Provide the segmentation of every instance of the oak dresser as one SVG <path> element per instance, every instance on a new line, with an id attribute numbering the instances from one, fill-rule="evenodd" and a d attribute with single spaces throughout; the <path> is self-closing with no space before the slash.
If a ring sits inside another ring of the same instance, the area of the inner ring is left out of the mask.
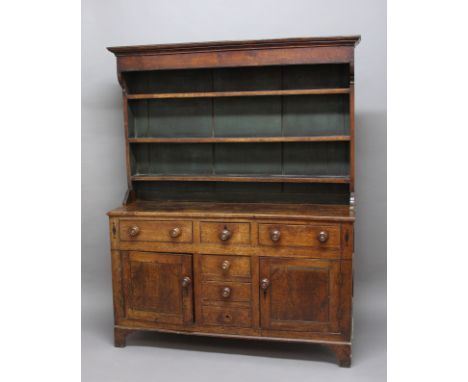
<path id="1" fill-rule="evenodd" d="M 128 189 L 122 206 L 109 212 L 116 346 L 125 346 L 127 335 L 134 331 L 153 331 L 232 338 L 319 343 L 333 350 L 341 366 L 350 366 L 353 286 L 354 188 L 354 49 L 360 37 L 304 38 L 137 46 L 108 48 L 116 55 L 118 79 L 122 90 Z"/>

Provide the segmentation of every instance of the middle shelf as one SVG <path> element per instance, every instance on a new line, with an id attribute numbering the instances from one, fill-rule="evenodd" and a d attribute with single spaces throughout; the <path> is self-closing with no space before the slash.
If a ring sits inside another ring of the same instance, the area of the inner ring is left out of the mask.
<path id="1" fill-rule="evenodd" d="M 349 121 L 350 102 L 348 95 L 338 94 L 330 95 L 319 95 L 280 97 L 212 98 L 163 99 L 151 100 L 129 100 L 126 109 L 128 120 L 127 129 L 128 137 L 132 139 L 151 138 L 210 138 L 261 138 L 266 140 L 256 142 L 272 142 L 273 137 L 286 137 L 292 141 L 320 141 L 322 137 L 351 136 Z M 242 142 L 242 140 L 234 141 L 229 140 L 224 142 Z M 322 140 L 333 140 L 330 138 L 322 138 Z M 277 142 L 286 142 L 286 138 Z"/>

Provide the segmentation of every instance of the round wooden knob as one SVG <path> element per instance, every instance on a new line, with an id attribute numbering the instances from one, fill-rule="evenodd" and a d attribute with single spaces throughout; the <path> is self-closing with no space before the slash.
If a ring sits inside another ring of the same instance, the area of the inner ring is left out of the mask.
<path id="1" fill-rule="evenodd" d="M 224 298 L 228 298 L 230 296 L 231 292 L 231 288 L 227 287 L 224 287 L 222 290 L 222 297 Z"/>
<path id="2" fill-rule="evenodd" d="M 318 236 L 318 240 L 322 243 L 325 243 L 328 239 L 329 237 L 328 232 L 324 231 L 321 231 Z"/>
<path id="3" fill-rule="evenodd" d="M 174 227 L 176 228 L 172 228 L 169 232 L 170 237 L 172 238 L 176 238 L 180 236 L 181 234 L 181 229 L 178 227 Z"/>
<path id="4" fill-rule="evenodd" d="M 182 287 L 186 288 L 187 287 L 191 284 L 192 281 L 190 277 L 187 276 L 183 278 L 182 283 Z"/>
<path id="5" fill-rule="evenodd" d="M 231 264 L 230 261 L 226 260 L 224 260 L 221 265 L 221 269 L 226 272 L 229 270 Z"/>
<path id="6" fill-rule="evenodd" d="M 136 237 L 140 232 L 140 228 L 138 226 L 134 225 L 128 229 L 128 235 L 131 237 Z"/>
<path id="7" fill-rule="evenodd" d="M 279 230 L 273 230 L 272 232 L 271 230 L 270 237 L 273 242 L 278 242 L 280 239 L 281 234 Z"/>
<path id="8" fill-rule="evenodd" d="M 268 278 L 263 278 L 260 283 L 261 288 L 265 291 L 267 290 L 270 285 L 270 282 Z"/>
<path id="9" fill-rule="evenodd" d="M 227 228 L 223 229 L 219 235 L 220 240 L 225 241 L 229 240 L 231 238 L 232 234 Z"/>

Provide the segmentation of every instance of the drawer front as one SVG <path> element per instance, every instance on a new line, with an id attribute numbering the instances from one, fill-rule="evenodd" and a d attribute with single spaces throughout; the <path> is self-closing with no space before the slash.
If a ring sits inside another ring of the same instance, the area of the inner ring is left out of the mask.
<path id="1" fill-rule="evenodd" d="M 231 244 L 250 244 L 250 223 L 242 223 L 204 222 L 200 222 L 200 241 L 203 243 Z"/>
<path id="2" fill-rule="evenodd" d="M 246 256 L 232 256 L 210 255 L 201 255 L 201 261 L 202 279 L 207 280 L 233 280 L 250 281 L 251 273 L 251 268 L 250 257 Z"/>
<path id="3" fill-rule="evenodd" d="M 209 281 L 202 283 L 202 301 L 206 303 L 212 301 L 233 302 L 237 302 L 250 303 L 251 299 L 251 283 L 229 282 L 223 282 Z"/>
<path id="4" fill-rule="evenodd" d="M 138 241 L 161 242 L 192 243 L 192 222 L 190 221 L 150 220 L 120 220 L 120 241 Z"/>
<path id="5" fill-rule="evenodd" d="M 208 325 L 220 325 L 224 326 L 247 327 L 251 327 L 252 323 L 251 308 L 226 308 L 222 307 L 202 306 L 202 316 L 203 324 Z"/>
<path id="6" fill-rule="evenodd" d="M 259 224 L 259 241 L 260 245 L 279 246 L 302 247 L 310 247 L 336 249 L 340 248 L 340 225 L 325 225 L 303 224 Z"/>

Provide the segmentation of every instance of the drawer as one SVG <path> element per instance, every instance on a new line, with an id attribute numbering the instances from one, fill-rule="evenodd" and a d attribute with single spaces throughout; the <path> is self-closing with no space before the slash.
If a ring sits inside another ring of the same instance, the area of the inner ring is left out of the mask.
<path id="1" fill-rule="evenodd" d="M 208 325 L 220 325 L 224 326 L 247 327 L 251 327 L 252 325 L 251 308 L 226 308 L 222 307 L 202 306 L 202 316 L 203 324 Z"/>
<path id="2" fill-rule="evenodd" d="M 192 222 L 190 221 L 153 220 L 120 220 L 120 240 L 125 241 L 139 241 L 162 242 L 192 243 Z"/>
<path id="3" fill-rule="evenodd" d="M 334 249 L 340 249 L 340 225 L 304 224 L 259 224 L 259 241 L 260 245 L 279 246 L 302 247 L 312 247 Z"/>
<path id="4" fill-rule="evenodd" d="M 250 223 L 240 223 L 234 222 L 230 223 L 216 222 L 200 222 L 200 239 L 201 243 L 233 244 L 250 244 Z"/>
<path id="5" fill-rule="evenodd" d="M 232 256 L 210 255 L 201 255 L 201 264 L 202 278 L 205 280 L 240 280 L 250 282 L 251 268 L 250 257 L 246 256 Z"/>
<path id="6" fill-rule="evenodd" d="M 232 282 L 224 282 L 208 281 L 202 283 L 201 293 L 203 302 L 217 301 L 228 302 L 237 302 L 250 303 L 251 299 L 251 289 L 252 287 L 250 283 Z"/>

